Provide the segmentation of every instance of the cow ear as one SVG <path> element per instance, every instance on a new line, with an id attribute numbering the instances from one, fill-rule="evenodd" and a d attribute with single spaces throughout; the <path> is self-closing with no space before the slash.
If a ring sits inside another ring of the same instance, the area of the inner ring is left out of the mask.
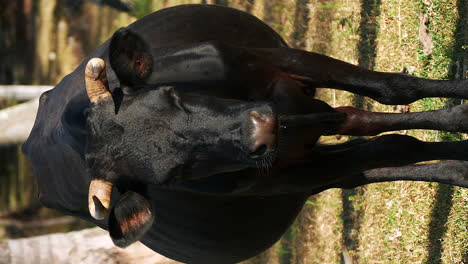
<path id="1" fill-rule="evenodd" d="M 111 66 L 122 84 L 129 86 L 133 85 L 144 84 L 146 79 L 151 75 L 153 64 L 153 59 L 149 47 L 142 37 L 133 31 L 127 28 L 121 28 L 114 33 L 109 46 L 109 58 Z"/>
<path id="2" fill-rule="evenodd" d="M 127 191 L 119 200 L 114 207 L 109 216 L 109 223 L 108 225 L 109 233 L 115 245 L 123 248 L 141 239 L 146 232 L 151 228 L 154 220 L 154 216 L 152 206 L 146 198 L 135 192 Z"/>

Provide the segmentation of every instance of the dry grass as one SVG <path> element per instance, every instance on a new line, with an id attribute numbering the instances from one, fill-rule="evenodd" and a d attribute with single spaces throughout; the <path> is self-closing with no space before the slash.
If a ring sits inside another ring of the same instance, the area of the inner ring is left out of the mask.
<path id="1" fill-rule="evenodd" d="M 291 263 L 317 264 L 322 263 L 336 263 L 340 261 L 340 253 L 342 249 L 341 243 L 342 239 L 343 224 L 340 219 L 340 215 L 342 211 L 341 195 L 341 191 L 337 190 L 328 190 L 310 198 L 308 203 L 305 206 L 302 213 L 298 218 L 294 226 L 296 234 L 294 242 L 294 261 Z"/>

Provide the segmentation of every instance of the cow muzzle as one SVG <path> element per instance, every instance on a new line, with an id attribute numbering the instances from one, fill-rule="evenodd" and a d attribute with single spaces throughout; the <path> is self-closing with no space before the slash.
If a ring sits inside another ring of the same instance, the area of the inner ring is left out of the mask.
<path id="1" fill-rule="evenodd" d="M 250 157 L 256 159 L 260 158 L 276 150 L 277 142 L 277 136 L 278 124 L 276 115 L 263 114 L 257 111 L 250 111 L 250 120 L 252 129 L 251 133 L 252 145 Z"/>

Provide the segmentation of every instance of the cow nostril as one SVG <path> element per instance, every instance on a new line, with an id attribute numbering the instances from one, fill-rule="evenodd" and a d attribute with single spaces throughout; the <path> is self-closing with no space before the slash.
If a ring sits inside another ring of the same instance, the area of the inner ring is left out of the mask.
<path id="1" fill-rule="evenodd" d="M 251 133 L 251 139 L 250 143 L 252 152 L 250 152 L 250 158 L 259 158 L 264 155 L 275 150 L 276 146 L 276 142 L 277 124 L 276 117 L 272 114 L 262 114 L 256 111 L 250 111 Z"/>
<path id="2" fill-rule="evenodd" d="M 265 144 L 261 144 L 263 145 L 258 146 L 254 151 L 250 153 L 250 157 L 255 158 L 261 157 L 262 156 L 267 152 L 268 148 L 269 147 Z"/>

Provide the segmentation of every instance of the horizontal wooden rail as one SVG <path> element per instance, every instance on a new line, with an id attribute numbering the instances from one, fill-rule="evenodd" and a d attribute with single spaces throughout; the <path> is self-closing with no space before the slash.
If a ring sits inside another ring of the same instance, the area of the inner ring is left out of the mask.
<path id="1" fill-rule="evenodd" d="M 38 98 L 24 103 L 0 110 L 0 145 L 7 145 L 11 144 L 20 143 L 26 140 L 29 135 L 35 121 L 36 115 L 38 108 L 39 102 Z"/>
<path id="2" fill-rule="evenodd" d="M 123 249 L 114 246 L 107 232 L 99 228 L 90 229 L 62 234 L 53 234 L 28 238 L 0 241 L 0 263 L 19 263 L 23 264 L 52 263 L 70 263 L 93 264 L 97 263 L 104 264 L 119 263 L 138 264 L 142 263 L 163 264 L 177 264 L 178 262 L 173 261 L 154 252 L 139 242 L 133 244 L 127 248 Z"/>
<path id="3" fill-rule="evenodd" d="M 35 85 L 0 85 L 0 98 L 23 100 L 29 100 L 38 97 L 44 92 L 53 88 L 53 86 L 41 85 L 33 86 Z"/>

